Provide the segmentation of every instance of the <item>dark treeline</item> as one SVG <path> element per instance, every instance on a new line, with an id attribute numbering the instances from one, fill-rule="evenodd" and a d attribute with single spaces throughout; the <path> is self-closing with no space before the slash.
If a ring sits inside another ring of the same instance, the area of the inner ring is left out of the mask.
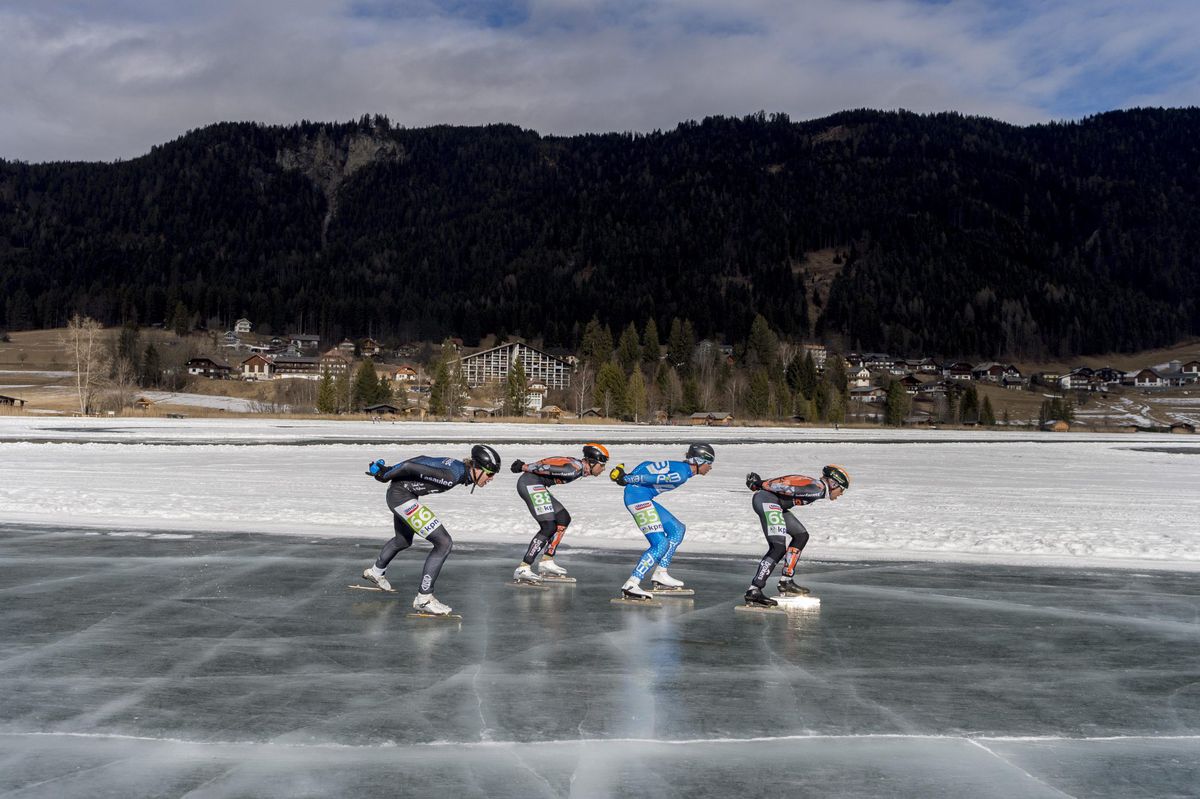
<path id="1" fill-rule="evenodd" d="M 194 131 L 135 160 L 115 163 L 0 164 L 0 328 L 53 327 L 78 311 L 110 324 L 217 320 L 222 325 L 244 315 L 272 330 L 407 339 L 520 335 L 574 348 L 593 315 L 615 330 L 654 319 L 664 331 L 675 317 L 690 319 L 698 335 L 744 341 L 758 313 L 786 338 L 816 336 L 843 346 L 908 354 L 1031 357 L 1148 348 L 1200 332 L 1200 109 L 1115 111 L 1078 122 L 1020 128 L 977 117 L 855 111 L 800 124 L 779 115 L 708 119 L 654 134 L 547 137 L 513 127 L 396 129 L 382 116 L 336 125 L 221 124 Z M 813 296 L 813 268 L 820 252 L 835 266 L 832 287 Z"/>

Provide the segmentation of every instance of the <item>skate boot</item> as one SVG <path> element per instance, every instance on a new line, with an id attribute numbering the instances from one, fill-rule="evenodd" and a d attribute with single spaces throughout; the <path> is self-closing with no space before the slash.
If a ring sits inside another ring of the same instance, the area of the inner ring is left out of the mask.
<path id="1" fill-rule="evenodd" d="M 373 583 L 383 591 L 390 592 L 394 590 L 384 575 L 384 571 L 378 570 L 375 566 L 371 566 L 362 573 L 363 578 Z"/>
<path id="2" fill-rule="evenodd" d="M 622 594 L 625 599 L 642 600 L 653 600 L 653 595 L 641 588 L 639 581 L 632 577 L 622 586 Z"/>
<path id="3" fill-rule="evenodd" d="M 657 567 L 651 577 L 654 588 L 659 590 L 682 589 L 686 583 L 670 576 L 665 568 Z"/>
<path id="4" fill-rule="evenodd" d="M 747 605 L 751 605 L 765 607 L 773 607 L 779 605 L 775 600 L 765 595 L 759 587 L 755 586 L 751 586 L 746 592 L 744 596 L 744 600 Z"/>
<path id="5" fill-rule="evenodd" d="M 436 600 L 432 594 L 425 594 L 419 593 L 413 601 L 413 608 L 419 613 L 434 615 L 447 615 L 451 613 L 452 608 Z"/>
<path id="6" fill-rule="evenodd" d="M 811 593 L 808 588 L 797 584 L 790 578 L 781 578 L 778 586 L 780 595 L 786 597 L 794 597 L 807 596 Z"/>
<path id="7" fill-rule="evenodd" d="M 523 582 L 535 584 L 539 584 L 543 581 L 539 575 L 535 573 L 529 565 L 522 562 L 515 570 L 513 574 L 514 581 L 519 582 Z"/>
<path id="8" fill-rule="evenodd" d="M 541 559 L 539 566 L 539 572 L 543 575 L 547 575 L 555 577 L 565 577 L 568 573 L 566 569 L 556 564 L 552 557 L 546 556 Z"/>

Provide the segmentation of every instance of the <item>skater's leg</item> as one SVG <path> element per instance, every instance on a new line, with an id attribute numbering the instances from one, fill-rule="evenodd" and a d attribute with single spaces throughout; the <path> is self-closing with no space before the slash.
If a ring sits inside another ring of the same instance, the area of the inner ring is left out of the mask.
<path id="1" fill-rule="evenodd" d="M 543 479 L 525 472 L 518 480 L 516 491 L 540 528 L 530 543 L 522 562 L 532 567 L 538 557 L 549 550 L 557 530 L 556 515 L 562 507 L 552 495 L 545 485 Z"/>
<path id="2" fill-rule="evenodd" d="M 632 578 L 640 582 L 660 561 L 662 557 L 666 552 L 668 544 L 666 535 L 662 533 L 651 533 L 646 535 L 650 545 L 644 552 L 632 573 Z"/>
<path id="3" fill-rule="evenodd" d="M 555 529 L 545 553 L 547 557 L 553 558 L 557 549 L 571 521 L 571 517 L 565 508 L 558 503 L 556 498 L 555 502 L 556 510 L 554 518 Z"/>
<path id="4" fill-rule="evenodd" d="M 413 539 L 413 531 L 400 517 L 394 514 L 393 519 L 395 536 L 384 545 L 375 563 L 375 568 L 380 571 L 385 570 L 390 562 L 398 553 L 411 546 Z"/>
<path id="5" fill-rule="evenodd" d="M 666 537 L 666 548 L 659 561 L 659 565 L 665 570 L 669 567 L 674 554 L 683 540 L 686 526 L 662 506 L 655 503 L 656 508 L 661 519 Z"/>
<path id="6" fill-rule="evenodd" d="M 785 543 L 788 516 L 782 509 L 775 494 L 760 489 L 752 496 L 752 507 L 759 519 L 763 532 L 768 544 L 768 551 L 761 560 L 751 584 L 752 587 L 763 588 L 770 574 L 783 556 L 786 548 Z"/>
<path id="7" fill-rule="evenodd" d="M 761 589 L 765 587 L 767 579 L 785 552 L 785 542 L 783 537 L 768 537 L 768 543 L 769 547 L 767 552 L 761 560 L 751 585 Z"/>
<path id="8" fill-rule="evenodd" d="M 531 541 L 523 559 L 526 565 L 532 566 L 543 552 L 547 551 L 556 532 L 556 525 L 553 519 L 539 520 L 539 530 Z"/>
<path id="9" fill-rule="evenodd" d="M 809 539 L 809 533 L 801 522 L 790 513 L 785 515 L 787 532 L 790 537 L 789 545 L 787 549 L 782 577 L 789 579 L 793 577 L 800 556 Z"/>
<path id="10" fill-rule="evenodd" d="M 424 564 L 420 585 L 420 594 L 432 594 L 438 576 L 445 561 L 452 549 L 452 540 L 450 535 L 440 523 L 426 538 L 434 546 Z"/>

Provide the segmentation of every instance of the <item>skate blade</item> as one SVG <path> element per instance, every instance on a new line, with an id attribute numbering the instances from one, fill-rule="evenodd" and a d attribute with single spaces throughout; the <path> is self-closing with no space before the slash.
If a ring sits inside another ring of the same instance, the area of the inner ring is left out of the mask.
<path id="1" fill-rule="evenodd" d="M 820 608 L 821 602 L 820 597 L 808 596 L 781 596 L 771 597 L 778 602 L 780 607 L 787 609 L 815 609 Z"/>
<path id="2" fill-rule="evenodd" d="M 516 580 L 512 580 L 505 583 L 510 587 L 537 590 L 548 590 L 548 587 L 539 583 L 535 583 L 527 581 Z"/>
<path id="3" fill-rule="evenodd" d="M 462 621 L 463 617 L 459 614 L 436 614 L 416 612 L 411 612 L 407 614 L 407 618 L 422 619 L 435 619 L 449 621 Z"/>
<path id="4" fill-rule="evenodd" d="M 741 612 L 752 614 L 765 615 L 787 615 L 787 611 L 779 607 L 768 607 L 764 606 L 743 604 L 735 606 L 734 611 Z"/>
<path id="5" fill-rule="evenodd" d="M 652 599 L 630 599 L 621 597 L 610 599 L 610 603 L 616 605 L 620 605 L 632 607 L 663 607 L 662 603 Z"/>
<path id="6" fill-rule="evenodd" d="M 541 578 L 544 583 L 570 584 L 574 584 L 577 582 L 576 578 L 567 576 L 558 576 L 542 575 Z"/>
<path id="7" fill-rule="evenodd" d="M 385 593 L 399 593 L 395 588 L 390 591 L 386 591 L 378 586 L 367 586 L 354 584 L 346 586 L 350 589 Z"/>
<path id="8" fill-rule="evenodd" d="M 681 588 L 661 588 L 655 587 L 648 592 L 657 597 L 695 597 L 695 592 L 693 589 Z"/>

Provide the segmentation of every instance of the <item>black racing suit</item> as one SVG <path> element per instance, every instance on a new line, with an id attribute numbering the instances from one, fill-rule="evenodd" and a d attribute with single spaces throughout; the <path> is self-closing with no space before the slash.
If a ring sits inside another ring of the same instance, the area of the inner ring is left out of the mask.
<path id="1" fill-rule="evenodd" d="M 419 589 L 420 593 L 431 594 L 442 566 L 452 549 L 452 538 L 430 509 L 416 499 L 425 495 L 444 492 L 458 485 L 472 485 L 470 471 L 461 460 L 418 456 L 389 467 L 375 476 L 378 481 L 389 483 L 386 500 L 393 513 L 394 538 L 385 544 L 374 565 L 382 571 L 398 553 L 411 546 L 415 535 L 425 538 L 433 545 L 433 549 L 427 557 L 423 569 Z"/>
<path id="2" fill-rule="evenodd" d="M 809 538 L 806 528 L 793 514 L 786 512 L 795 506 L 810 504 L 827 496 L 827 489 L 824 481 L 801 475 L 788 475 L 763 481 L 760 489 L 753 494 L 752 506 L 759 517 L 769 549 L 762 559 L 751 585 L 763 588 L 776 564 L 786 555 L 782 577 L 788 579 L 793 577 L 798 559 Z M 789 536 L 791 542 L 785 546 L 785 540 Z"/>
<path id="3" fill-rule="evenodd" d="M 539 530 L 531 541 L 523 560 L 531 567 L 544 550 L 546 557 L 553 557 L 571 519 L 570 515 L 562 504 L 550 493 L 548 486 L 569 483 L 587 474 L 587 466 L 580 460 L 567 457 L 551 457 L 532 463 L 524 464 L 517 482 L 517 492 L 539 525 Z"/>

